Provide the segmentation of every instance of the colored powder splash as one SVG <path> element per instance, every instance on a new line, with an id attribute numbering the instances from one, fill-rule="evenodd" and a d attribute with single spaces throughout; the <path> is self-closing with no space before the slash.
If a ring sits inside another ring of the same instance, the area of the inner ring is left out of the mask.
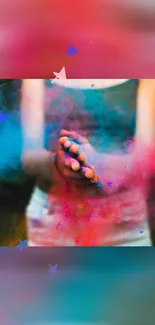
<path id="1" fill-rule="evenodd" d="M 147 147 L 142 143 L 137 154 L 136 153 L 134 164 L 129 168 L 128 164 L 123 167 L 119 174 L 115 171 L 114 164 L 112 167 L 113 177 L 108 177 L 107 182 L 107 187 L 110 187 L 110 192 L 111 198 L 105 200 L 103 205 L 95 218 L 91 219 L 90 217 L 93 211 L 95 200 L 93 202 L 92 206 L 84 203 L 86 196 L 84 190 L 80 189 L 80 198 L 79 195 L 79 187 L 77 191 L 69 181 L 68 186 L 63 192 L 62 185 L 61 190 L 57 188 L 57 198 L 64 197 L 65 205 L 62 209 L 62 215 L 59 228 L 59 233 L 55 230 L 55 237 L 59 238 L 60 234 L 65 238 L 76 238 L 77 245 L 92 246 L 99 245 L 101 240 L 101 227 L 106 220 L 112 223 L 118 223 L 125 222 L 137 226 L 141 221 L 142 216 L 146 214 L 143 204 L 145 202 L 148 188 L 148 180 L 149 176 L 155 169 L 154 159 L 155 155 L 152 149 Z M 58 124 L 61 118 L 62 126 L 68 130 L 75 130 L 92 141 L 95 151 L 97 142 L 92 138 L 96 138 L 101 135 L 96 133 L 102 131 L 107 111 L 103 104 L 103 99 L 101 94 L 96 95 L 96 99 L 89 93 L 88 97 L 81 91 L 75 93 L 69 90 L 69 97 L 67 91 L 62 89 L 61 90 L 59 99 L 53 95 L 51 90 L 51 101 L 49 101 L 49 113 L 51 105 L 57 107 L 58 111 L 61 112 L 61 116 L 57 116 L 57 110 L 53 110 L 55 117 L 51 111 L 50 121 L 56 120 Z M 133 139 L 135 122 L 133 113 L 130 117 L 128 112 L 126 118 L 128 127 L 132 133 L 129 138 L 124 132 L 123 136 L 125 149 L 125 154 L 131 154 L 134 147 L 134 143 Z M 116 111 L 110 109 L 107 122 L 112 136 L 114 132 L 119 131 L 113 128 L 114 122 L 119 126 L 124 124 L 124 116 L 122 121 Z M 103 142 L 102 146 L 103 158 L 104 162 L 104 150 L 112 150 L 111 143 L 108 142 L 110 138 L 105 134 L 102 138 Z M 112 197 L 113 192 L 121 179 L 125 191 Z M 81 217 L 77 217 L 77 207 L 79 203 L 83 204 L 84 208 L 81 212 Z M 100 177 L 101 184 L 108 175 L 106 169 Z M 114 155 L 122 155 L 121 150 L 115 148 Z M 124 215 L 129 215 L 129 221 L 124 219 Z M 75 110 L 75 98 L 79 111 Z M 63 228 L 63 223 L 66 223 L 66 227 Z M 52 89 L 61 89 L 56 87 Z M 89 124 L 89 128 L 85 127 Z M 94 164 L 97 164 L 97 159 Z M 99 130 L 99 123 L 101 123 Z M 90 114 L 96 114 L 94 116 Z M 90 200 L 89 196 L 87 199 Z M 128 118 L 130 119 L 128 123 Z"/>
<path id="2" fill-rule="evenodd" d="M 109 225 L 112 225 L 116 227 L 126 227 L 123 229 L 137 229 L 137 237 L 139 232 L 138 230 L 146 215 L 146 214 L 143 196 L 137 189 L 126 193 L 119 194 L 111 198 L 107 198 L 99 200 L 94 198 L 91 200 L 85 201 L 81 199 L 83 209 L 78 214 L 77 212 L 78 206 L 79 208 L 78 200 L 73 199 L 68 195 L 64 196 L 61 204 L 59 199 L 57 205 L 62 206 L 61 212 L 58 218 L 58 222 L 53 225 L 51 230 L 49 230 L 49 236 L 53 239 L 53 243 L 59 243 L 59 245 L 67 245 L 74 246 L 76 242 L 76 246 L 100 246 L 107 237 L 109 233 Z M 90 218 L 92 214 L 94 218 Z M 59 221 L 59 228 L 58 226 Z"/>
<path id="3" fill-rule="evenodd" d="M 76 242 L 76 246 L 99 246 L 108 235 L 108 229 L 107 233 L 102 231 L 105 224 L 109 222 L 120 225 L 125 223 L 128 228 L 132 227 L 136 229 L 144 220 L 147 214 L 144 203 L 146 198 L 145 196 L 147 192 L 147 180 L 148 176 L 153 169 L 152 159 L 153 157 L 153 150 L 150 150 L 150 155 L 144 155 L 143 165 L 140 161 L 135 160 L 135 166 L 133 166 L 133 171 L 135 179 L 134 187 L 130 188 L 131 185 L 129 180 L 129 188 L 127 192 L 119 193 L 116 195 L 103 200 L 103 204 L 95 217 L 91 218 L 91 213 L 94 212 L 95 203 L 99 202 L 93 198 L 92 202 L 89 198 L 88 202 L 84 202 L 87 196 L 84 189 L 80 188 L 80 199 L 79 196 L 79 188 L 74 187 L 74 192 L 72 185 L 69 183 L 63 194 L 64 204 L 62 210 L 62 218 L 60 222 L 60 232 L 54 231 L 54 235 L 58 240 L 60 236 L 63 244 L 67 242 L 68 238 L 72 238 L 72 243 Z M 76 219 L 76 207 L 78 207 L 78 201 L 81 202 L 84 208 L 81 212 L 80 218 Z M 64 230 L 63 228 L 64 219 L 66 223 L 66 227 Z M 144 232 L 140 229 L 138 233 L 142 234 Z M 109 184 L 112 188 L 112 183 L 110 180 Z"/>

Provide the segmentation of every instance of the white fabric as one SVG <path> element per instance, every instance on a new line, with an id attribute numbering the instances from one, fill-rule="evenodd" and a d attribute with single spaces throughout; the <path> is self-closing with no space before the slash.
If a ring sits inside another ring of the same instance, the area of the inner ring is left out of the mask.
<path id="1" fill-rule="evenodd" d="M 134 199 L 136 197 L 135 203 L 131 203 L 131 209 L 128 211 L 124 209 L 123 216 L 126 220 L 128 216 L 133 219 L 138 218 L 142 220 L 137 227 L 129 229 L 123 226 L 110 222 L 105 223 L 103 229 L 103 233 L 100 246 L 151 246 L 151 242 L 149 229 L 147 219 L 147 212 L 145 199 L 142 193 L 135 191 L 122 194 L 124 200 L 124 196 L 127 195 Z M 64 239 L 60 230 L 59 233 L 59 238 L 57 239 L 50 238 L 50 236 L 47 236 L 48 229 L 54 227 L 58 221 L 59 217 L 59 208 L 53 200 L 54 211 L 51 216 L 47 216 L 47 211 L 48 207 L 47 198 L 46 194 L 42 192 L 36 187 L 33 194 L 27 209 L 27 214 L 28 236 L 29 237 L 28 244 L 30 246 L 42 246 L 42 238 L 45 237 L 46 245 L 49 243 L 49 246 L 76 246 L 76 242 L 75 238 Z M 107 87 L 116 85 L 121 84 L 127 81 L 129 79 L 116 79 L 118 80 L 110 79 L 100 79 L 96 80 L 84 79 L 67 79 L 59 80 L 55 79 L 54 83 L 74 88 L 78 87 L 85 88 L 91 88 L 93 83 L 93 88 Z M 41 222 L 41 227 L 37 229 L 37 242 L 35 242 L 31 239 L 35 233 L 35 227 L 36 226 L 32 227 L 32 221 L 34 218 L 36 222 Z M 120 202 L 117 195 L 115 201 Z"/>

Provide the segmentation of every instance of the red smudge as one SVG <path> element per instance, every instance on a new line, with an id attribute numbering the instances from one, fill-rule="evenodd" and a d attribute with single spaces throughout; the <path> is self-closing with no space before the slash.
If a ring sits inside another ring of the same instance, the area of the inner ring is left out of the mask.
<path id="1" fill-rule="evenodd" d="M 148 187 L 148 182 L 149 178 L 155 171 L 155 151 L 153 147 L 149 148 L 143 145 L 136 156 L 132 172 L 129 176 L 128 183 L 128 191 L 117 194 L 111 197 L 105 198 L 102 201 L 96 217 L 92 220 L 89 219 L 95 209 L 97 209 L 98 203 L 98 198 L 88 196 L 85 191 L 85 187 L 76 186 L 74 182 L 70 182 L 66 184 L 66 187 L 57 190 L 57 204 L 61 204 L 62 207 L 60 220 L 61 226 L 60 232 L 56 227 L 52 229 L 52 234 L 50 229 L 48 234 L 49 238 L 55 238 L 60 241 L 60 246 L 64 246 L 69 237 L 74 241 L 76 246 L 97 246 L 101 245 L 108 234 L 105 225 L 110 224 L 126 224 L 130 227 L 133 226 L 137 227 L 137 224 L 141 225 L 142 219 L 146 214 L 145 204 Z M 129 220 L 126 221 L 124 217 L 129 214 Z M 53 192 L 49 196 L 49 200 L 52 198 Z M 83 209 L 78 208 L 83 205 Z"/>

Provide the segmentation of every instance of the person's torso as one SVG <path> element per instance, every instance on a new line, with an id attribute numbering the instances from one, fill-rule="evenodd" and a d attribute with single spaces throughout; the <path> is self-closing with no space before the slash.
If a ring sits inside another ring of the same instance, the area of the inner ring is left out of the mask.
<path id="1" fill-rule="evenodd" d="M 44 208 L 39 211 L 39 222 L 33 221 L 30 217 L 30 242 L 36 241 L 36 245 L 41 245 L 68 246 L 125 245 L 133 245 L 144 246 L 150 244 L 148 228 L 146 221 L 146 205 L 143 193 L 136 189 L 104 200 L 98 209 L 98 200 L 89 200 L 83 201 L 82 193 L 78 193 L 73 205 L 73 197 L 72 193 L 68 194 L 67 200 L 54 196 L 50 198 L 50 213 L 46 213 L 45 199 L 36 192 L 36 198 L 30 208 L 29 213 L 36 217 L 36 204 L 42 201 Z M 56 145 L 56 141 L 59 137 L 61 129 L 74 130 L 87 138 L 96 151 L 103 153 L 125 153 L 127 142 L 134 138 L 136 127 L 136 100 L 137 96 L 138 80 L 130 80 L 118 85 L 104 88 L 104 86 L 96 87 L 95 82 L 91 81 L 90 88 L 82 87 L 82 79 L 81 82 L 81 87 L 72 87 L 68 84 L 69 87 L 54 83 L 50 80 L 46 80 L 46 129 L 47 127 L 46 147 L 55 150 Z M 95 218 L 90 218 L 95 210 L 97 210 Z M 137 217 L 139 225 L 133 225 L 131 221 L 137 222 Z M 72 219 L 73 223 L 68 222 Z"/>
<path id="2" fill-rule="evenodd" d="M 77 88 L 65 87 L 47 80 L 46 83 L 47 87 L 46 98 L 46 120 L 47 126 L 52 123 L 53 127 L 48 145 L 53 149 L 54 143 L 55 135 L 59 133 L 59 130 L 63 128 L 68 130 L 72 130 L 76 131 L 87 138 L 97 151 L 104 152 L 125 151 L 126 146 L 126 142 L 130 140 L 134 137 L 136 124 L 136 99 L 138 83 L 138 80 L 130 80 L 116 86 L 105 88 L 103 86 L 99 88 L 95 88 L 95 81 L 94 83 L 90 81 L 90 88 Z"/>

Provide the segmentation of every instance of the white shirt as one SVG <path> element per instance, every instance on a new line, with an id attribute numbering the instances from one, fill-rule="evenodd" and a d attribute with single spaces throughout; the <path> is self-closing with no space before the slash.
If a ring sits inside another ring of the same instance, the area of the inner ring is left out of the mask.
<path id="1" fill-rule="evenodd" d="M 107 246 L 111 245 L 109 243 L 113 242 L 112 246 L 151 246 L 149 230 L 147 222 L 143 222 L 142 226 L 143 232 L 140 236 L 140 230 L 134 229 L 115 231 L 115 227 L 109 224 L 104 226 L 109 229 L 109 236 L 105 238 L 103 234 L 103 245 Z M 32 218 L 42 221 L 44 219 L 46 223 L 45 228 L 48 229 L 48 225 L 54 224 L 53 225 L 54 228 L 57 221 L 57 217 L 59 213 L 59 206 L 57 211 L 50 216 L 46 216 L 47 212 L 47 198 L 46 194 L 42 192 L 36 187 L 29 205 L 27 209 L 28 227 L 28 234 L 33 232 L 30 226 L 29 227 Z M 55 79 L 54 82 L 56 84 L 71 88 L 83 88 L 87 89 L 92 87 L 97 89 L 102 88 L 114 87 L 117 85 L 122 84 L 128 81 L 130 79 L 67 79 Z M 143 216 L 144 213 L 144 221 L 147 214 L 146 203 L 142 194 L 135 190 L 132 196 L 139 201 L 142 202 L 139 213 Z M 54 243 L 50 246 L 76 246 L 74 239 L 68 238 L 64 243 L 62 237 L 59 241 L 59 237 L 54 240 Z M 38 236 L 42 241 L 43 235 L 43 230 L 39 229 L 37 232 Z M 33 242 L 32 238 L 29 242 L 29 246 L 42 246 L 40 241 L 39 245 Z M 128 211 L 124 210 L 125 217 L 128 215 Z M 55 202 L 53 200 L 53 206 L 55 206 Z M 130 197 L 132 193 L 128 193 Z M 135 214 L 135 211 L 132 212 Z M 45 234 L 45 238 L 47 237 Z M 35 234 L 35 228 L 34 231 Z M 52 237 L 51 240 L 52 243 Z"/>

